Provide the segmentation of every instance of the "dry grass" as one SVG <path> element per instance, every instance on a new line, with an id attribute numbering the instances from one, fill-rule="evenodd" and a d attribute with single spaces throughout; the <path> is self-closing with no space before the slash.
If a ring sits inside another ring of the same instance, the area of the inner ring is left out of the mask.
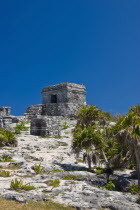
<path id="1" fill-rule="evenodd" d="M 63 205 L 55 203 L 51 201 L 40 203 L 34 203 L 24 204 L 18 203 L 14 201 L 10 201 L 0 198 L 0 209 L 3 210 L 75 210 L 72 208 L 68 207 L 64 207 Z"/>

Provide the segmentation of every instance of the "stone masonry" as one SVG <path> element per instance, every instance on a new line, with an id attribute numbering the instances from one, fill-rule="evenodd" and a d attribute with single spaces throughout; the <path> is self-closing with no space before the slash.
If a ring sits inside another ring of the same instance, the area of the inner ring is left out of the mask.
<path id="1" fill-rule="evenodd" d="M 28 107 L 26 112 L 25 115 L 28 119 L 31 119 L 31 134 L 33 135 L 46 136 L 55 136 L 60 134 L 59 129 L 60 131 L 60 118 L 62 118 L 75 119 L 77 115 L 79 108 L 86 104 L 86 89 L 84 85 L 75 84 L 71 83 L 61 83 L 61 84 L 50 86 L 43 88 L 41 93 L 42 95 L 42 104 L 38 105 L 30 106 Z"/>
<path id="2" fill-rule="evenodd" d="M 25 115 L 30 119 L 38 115 L 53 116 L 62 116 L 66 118 L 76 118 L 77 112 L 81 106 L 85 105 L 86 103 L 86 89 L 84 85 L 75 84 L 71 83 L 61 83 L 61 84 L 50 86 L 44 87 L 41 93 L 42 95 L 42 104 L 40 105 L 35 105 L 27 107 L 26 113 Z"/>
<path id="3" fill-rule="evenodd" d="M 62 83 L 62 84 L 50 86 L 43 89 L 41 93 L 42 95 L 42 102 L 45 106 L 44 111 L 45 115 L 52 116 L 62 116 L 68 118 L 75 118 L 77 114 L 78 109 L 85 104 L 86 104 L 86 90 L 85 86 L 76 84 L 68 83 Z"/>
<path id="4" fill-rule="evenodd" d="M 31 121 L 31 127 L 30 131 L 31 135 L 40 136 L 44 137 L 47 136 L 51 137 L 56 136 L 60 136 L 61 125 L 60 124 L 61 117 L 49 116 L 37 116 L 36 118 L 32 118 Z"/>
<path id="5" fill-rule="evenodd" d="M 0 107 L 0 117 L 4 117 L 9 116 L 11 111 L 11 107 Z"/>

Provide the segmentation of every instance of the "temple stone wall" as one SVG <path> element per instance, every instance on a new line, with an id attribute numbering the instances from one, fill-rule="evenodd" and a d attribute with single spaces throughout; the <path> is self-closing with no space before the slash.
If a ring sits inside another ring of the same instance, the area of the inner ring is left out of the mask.
<path id="1" fill-rule="evenodd" d="M 55 104 L 48 104 L 44 107 L 44 111 L 45 115 L 52 116 L 62 116 L 66 118 L 75 119 L 78 111 L 80 107 L 78 104 L 68 103 L 57 103 Z"/>
<path id="2" fill-rule="evenodd" d="M 11 111 L 11 107 L 0 107 L 0 117 L 2 117 L 9 116 Z"/>
<path id="3" fill-rule="evenodd" d="M 41 91 L 42 97 L 42 102 L 45 106 L 44 107 L 44 112 L 43 110 L 44 115 L 53 116 L 61 116 L 69 118 L 76 118 L 77 112 L 79 109 L 81 107 L 86 104 L 86 89 L 84 85 L 80 85 L 71 83 L 62 83 L 62 84 L 50 86 L 43 88 L 42 93 Z"/>
<path id="4" fill-rule="evenodd" d="M 39 105 L 34 105 L 27 107 L 26 112 L 24 115 L 25 116 L 29 119 L 30 119 L 38 115 L 43 115 L 43 106 L 45 106 L 41 104 Z"/>
<path id="5" fill-rule="evenodd" d="M 84 105 L 86 104 L 86 89 L 84 85 L 75 84 L 71 83 L 61 83 L 61 84 L 50 86 L 44 87 L 41 93 L 42 95 L 42 104 L 40 105 L 35 105 L 27 107 L 26 113 L 25 116 L 30 119 L 37 116 L 37 115 L 50 116 L 62 116 L 66 118 L 75 119 L 77 115 L 78 110 Z"/>
<path id="6" fill-rule="evenodd" d="M 60 135 L 61 126 L 60 125 L 60 119 L 64 118 L 71 119 L 75 119 L 77 115 L 78 110 L 84 105 L 86 104 L 86 89 L 84 85 L 80 85 L 71 83 L 61 83 L 61 84 L 50 86 L 43 88 L 42 93 L 41 91 L 42 97 L 42 104 L 40 105 L 29 106 L 27 109 L 25 116 L 30 119 L 31 119 L 31 127 L 30 131 L 31 135 L 44 136 L 55 136 Z"/>
<path id="7" fill-rule="evenodd" d="M 31 126 L 30 133 L 32 135 L 45 137 L 46 136 L 52 137 L 55 136 L 60 136 L 61 125 L 60 120 L 63 118 L 59 117 L 43 116 L 37 116 L 36 118 L 32 118 L 31 122 Z"/>
<path id="8" fill-rule="evenodd" d="M 80 85 L 71 83 L 61 83 L 61 84 L 50 86 L 43 88 L 42 93 L 41 91 L 42 97 L 42 104 L 49 104 L 54 103 L 51 100 L 51 96 L 54 95 L 58 96 L 57 97 L 57 102 L 55 103 L 76 103 L 80 105 L 82 105 L 86 103 L 86 89 L 84 85 Z"/>

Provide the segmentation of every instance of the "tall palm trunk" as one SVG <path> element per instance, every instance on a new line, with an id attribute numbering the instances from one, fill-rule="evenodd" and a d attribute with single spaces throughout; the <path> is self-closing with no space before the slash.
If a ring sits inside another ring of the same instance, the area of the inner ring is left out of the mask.
<path id="1" fill-rule="evenodd" d="M 140 143 L 136 143 L 138 144 L 135 144 L 135 149 L 136 163 L 136 168 L 138 179 L 138 186 L 140 191 Z"/>
<path id="2" fill-rule="evenodd" d="M 105 154 L 103 150 L 101 150 L 102 152 L 102 154 L 104 158 L 106 165 L 109 163 Z"/>

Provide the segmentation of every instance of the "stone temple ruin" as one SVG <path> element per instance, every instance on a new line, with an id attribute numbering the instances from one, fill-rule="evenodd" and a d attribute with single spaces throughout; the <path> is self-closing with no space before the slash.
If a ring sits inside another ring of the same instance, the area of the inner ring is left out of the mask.
<path id="1" fill-rule="evenodd" d="M 0 117 L 3 117 L 10 116 L 11 108 L 12 107 L 0 107 Z"/>
<path id="2" fill-rule="evenodd" d="M 80 107 L 81 107 L 86 104 L 86 89 L 84 85 L 82 85 L 71 83 L 61 83 L 61 84 L 50 86 L 43 88 L 41 93 L 42 95 L 42 104 L 36 105 L 31 106 L 27 107 L 26 113 L 22 116 L 15 116 L 11 115 L 11 107 L 0 107 L 0 128 L 3 128 L 7 130 L 12 130 L 16 124 L 17 123 L 25 122 L 29 119 L 31 120 L 30 129 L 30 133 L 31 135 L 42 136 L 58 136 L 60 135 L 61 127 L 61 123 L 67 119 L 76 119 L 77 113 Z"/>
<path id="3" fill-rule="evenodd" d="M 79 108 L 86 104 L 86 89 L 84 85 L 75 84 L 71 83 L 61 83 L 61 84 L 50 86 L 43 88 L 42 93 L 41 91 L 42 97 L 42 104 L 38 105 L 35 105 L 27 107 L 27 112 L 26 110 L 25 116 L 29 119 L 31 119 L 31 127 L 30 131 L 31 135 L 44 136 L 55 136 L 60 135 L 60 121 L 63 119 L 75 119 Z"/>
<path id="4" fill-rule="evenodd" d="M 11 107 L 0 107 L 0 128 L 3 128 L 7 130 L 11 130 L 11 126 L 12 124 L 21 122 L 25 120 L 25 117 L 23 116 L 15 116 L 11 115 Z"/>
<path id="5" fill-rule="evenodd" d="M 12 120 L 10 116 L 11 108 L 12 107 L 0 107 L 0 128 L 6 128 L 11 122 L 12 124 Z"/>

